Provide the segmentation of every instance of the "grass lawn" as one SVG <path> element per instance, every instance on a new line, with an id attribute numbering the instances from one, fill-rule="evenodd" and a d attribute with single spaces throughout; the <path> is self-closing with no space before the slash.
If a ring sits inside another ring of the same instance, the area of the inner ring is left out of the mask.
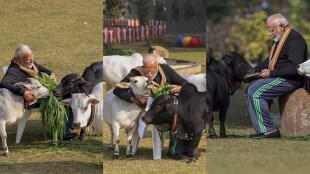
<path id="1" fill-rule="evenodd" d="M 0 68 L 1 66 L 0 78 L 3 78 L 2 67 L 9 65 L 14 53 L 15 48 L 22 43 L 28 44 L 33 50 L 35 59 L 38 63 L 47 67 L 56 73 L 59 82 L 64 75 L 71 73 L 77 73 L 81 74 L 88 65 L 93 62 L 102 60 L 102 1 L 95 0 L 83 1 L 73 0 L 69 1 L 57 0 L 50 1 L 34 0 L 0 0 L 0 16 L 1 20 L 0 35 Z M 57 147 L 52 146 L 45 138 L 38 114 L 33 114 L 28 122 L 20 144 L 16 145 L 15 140 L 17 124 L 12 125 L 7 127 L 9 149 L 11 153 L 9 157 L 0 156 L 0 173 L 102 173 L 102 137 L 88 137 L 83 141 L 75 140 L 61 144 Z"/>
<path id="2" fill-rule="evenodd" d="M 227 132 L 230 138 L 224 139 L 207 139 L 207 147 L 206 151 L 207 157 L 207 174 L 223 174 L 227 173 L 234 174 L 249 174 L 247 173 L 256 174 L 269 173 L 276 174 L 301 174 L 308 173 L 310 169 L 309 163 L 310 155 L 309 151 L 310 143 L 310 137 L 284 138 L 272 140 L 273 139 L 254 140 L 249 138 L 249 135 L 254 133 L 250 117 L 247 113 L 247 108 L 245 104 L 245 97 L 243 97 L 244 90 L 239 90 L 232 97 L 230 108 L 227 115 L 227 120 L 226 124 Z M 217 134 L 219 134 L 219 122 L 217 121 L 216 126 Z M 272 107 L 275 112 L 276 110 L 276 105 Z M 219 120 L 216 115 L 215 120 Z"/>
<path id="3" fill-rule="evenodd" d="M 145 136 L 140 142 L 138 150 L 134 158 L 126 158 L 126 146 L 127 144 L 126 133 L 124 129 L 121 129 L 120 134 L 120 155 L 119 159 L 115 160 L 112 159 L 113 151 L 108 151 L 108 147 L 110 140 L 108 125 L 104 124 L 104 133 L 105 131 L 103 142 L 104 149 L 103 147 L 104 158 L 103 156 L 104 173 L 111 174 L 115 174 L 120 173 L 125 174 L 148 173 L 155 173 L 153 174 L 161 173 L 178 174 L 197 173 L 201 174 L 206 173 L 205 168 L 206 160 L 206 139 L 204 133 L 200 142 L 199 149 L 201 155 L 199 159 L 196 163 L 188 164 L 187 165 L 186 160 L 177 161 L 167 157 L 168 145 L 169 141 L 168 136 L 165 142 L 165 147 L 162 153 L 162 160 L 153 160 L 152 153 L 151 127 L 149 125 Z"/>
<path id="4" fill-rule="evenodd" d="M 10 153 L 9 157 L 0 156 L 0 173 L 85 173 L 89 172 L 94 173 L 102 173 L 102 137 L 85 136 L 87 138 L 83 141 L 76 139 L 70 141 L 66 141 L 60 144 L 56 148 L 50 141 L 46 141 L 44 132 L 42 128 L 39 114 L 32 114 L 28 121 L 20 144 L 15 144 L 15 140 L 17 128 L 17 124 L 10 126 L 7 131 L 8 137 L 8 144 Z"/>
<path id="5" fill-rule="evenodd" d="M 165 47 L 169 52 L 169 59 L 184 60 L 185 60 L 198 63 L 202 65 L 202 68 L 201 73 L 205 73 L 206 71 L 206 49 L 204 48 L 189 48 L 171 47 Z M 121 44 L 113 45 L 113 47 L 124 49 L 131 49 L 135 50 L 141 54 L 142 54 L 142 56 L 148 52 L 149 47 L 145 42 L 141 42 L 139 43 Z"/>

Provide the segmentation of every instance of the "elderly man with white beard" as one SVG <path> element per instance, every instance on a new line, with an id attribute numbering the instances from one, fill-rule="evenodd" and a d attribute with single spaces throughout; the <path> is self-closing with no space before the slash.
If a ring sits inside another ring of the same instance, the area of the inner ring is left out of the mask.
<path id="1" fill-rule="evenodd" d="M 272 14 L 267 20 L 267 31 L 269 35 L 273 40 L 273 45 L 271 49 L 269 58 L 254 68 L 256 72 L 260 72 L 259 79 L 250 84 L 246 91 L 247 97 L 248 108 L 256 134 L 249 136 L 256 139 L 267 138 L 280 138 L 281 136 L 279 129 L 273 124 L 267 102 L 271 100 L 296 89 L 303 86 L 304 81 L 304 77 L 298 75 L 296 67 L 307 59 L 307 45 L 304 38 L 298 32 L 291 28 L 287 19 L 280 14 Z"/>
<path id="2" fill-rule="evenodd" d="M 7 71 L 0 83 L 0 88 L 6 88 L 16 95 L 23 96 L 26 102 L 32 102 L 34 98 L 34 94 L 30 91 L 26 91 L 16 86 L 14 86 L 15 83 L 22 82 L 26 82 L 28 78 L 32 78 L 40 76 L 42 76 L 42 73 L 46 73 L 51 76 L 49 77 L 52 79 L 56 80 L 56 77 L 54 73 L 46 68 L 38 64 L 34 61 L 34 58 L 33 53 L 31 49 L 28 45 L 22 44 L 17 47 L 15 51 L 15 55 L 11 61 L 11 63 L 7 70 Z"/>
<path id="3" fill-rule="evenodd" d="M 144 76 L 153 82 L 153 87 L 150 92 L 154 92 L 159 86 L 163 86 L 166 83 L 173 85 L 172 89 L 169 91 L 173 94 L 180 93 L 181 89 L 181 85 L 188 83 L 189 82 L 175 72 L 169 65 L 165 64 L 159 64 L 158 56 L 154 54 L 148 54 L 143 57 L 143 66 L 139 66 L 131 70 L 130 73 L 120 82 L 124 82 L 128 83 L 130 77 L 139 76 Z M 113 92 L 115 95 L 121 99 L 131 103 L 135 103 L 142 108 L 146 107 L 147 100 L 148 96 L 135 96 L 130 88 L 126 88 L 116 87 Z M 171 139 L 170 139 L 169 147 L 168 156 L 174 159 L 182 159 L 185 154 L 189 151 L 194 150 L 190 143 L 184 143 L 179 139 L 175 145 Z M 153 148 L 153 159 L 160 159 L 162 155 L 157 155 Z M 143 122 L 139 122 L 140 125 Z M 154 132 L 155 127 L 152 131 Z M 139 124 L 139 128 L 141 127 Z M 154 144 L 153 147 L 154 149 Z"/>

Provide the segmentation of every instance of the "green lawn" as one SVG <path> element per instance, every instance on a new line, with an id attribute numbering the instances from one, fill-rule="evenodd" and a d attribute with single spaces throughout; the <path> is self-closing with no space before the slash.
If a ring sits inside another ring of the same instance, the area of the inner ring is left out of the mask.
<path id="1" fill-rule="evenodd" d="M 249 138 L 249 135 L 254 133 L 250 117 L 247 113 L 247 110 L 245 102 L 245 98 L 243 95 L 244 91 L 243 89 L 237 91 L 235 95 L 230 98 L 232 98 L 230 108 L 227 115 L 227 120 L 226 124 L 227 132 L 230 138 L 224 139 L 207 139 L 207 174 L 223 174 L 227 173 L 234 174 L 249 174 L 247 173 L 256 174 L 269 173 L 276 174 L 301 174 L 308 173 L 310 169 L 309 163 L 310 155 L 309 151 L 310 143 L 310 137 L 284 138 L 272 140 L 254 140 Z M 219 130 L 218 121 L 217 121 L 216 126 L 217 134 Z M 276 104 L 273 107 L 273 111 L 277 111 Z M 215 120 L 219 119 L 216 115 Z"/>
<path id="2" fill-rule="evenodd" d="M 0 78 L 3 77 L 2 66 L 8 66 L 14 54 L 15 48 L 22 43 L 28 44 L 34 50 L 34 56 L 36 61 L 50 69 L 56 73 L 59 82 L 64 75 L 75 72 L 81 74 L 88 65 L 93 62 L 102 60 L 102 1 L 95 0 L 83 1 L 73 0 L 69 1 L 57 0 L 50 1 L 34 0 L 0 0 L 0 16 L 1 20 L 0 35 L 0 70 Z M 9 157 L 0 156 L 0 173 L 102 173 L 102 137 L 87 137 L 85 141 L 76 140 L 62 144 L 57 147 L 52 146 L 45 138 L 38 114 L 33 114 L 28 122 L 20 144 L 16 145 L 15 140 L 17 124 L 12 125 L 7 127 L 9 149 L 11 153 Z"/>

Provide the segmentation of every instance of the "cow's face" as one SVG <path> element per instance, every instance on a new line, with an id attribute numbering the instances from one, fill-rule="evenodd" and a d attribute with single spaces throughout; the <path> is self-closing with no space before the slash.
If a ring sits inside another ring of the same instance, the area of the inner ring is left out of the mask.
<path id="1" fill-rule="evenodd" d="M 253 68 L 242 56 L 235 52 L 227 52 L 223 59 L 227 65 L 228 64 L 230 66 L 234 74 L 234 79 L 238 81 L 242 81 L 243 80 L 245 75 L 250 73 L 253 72 L 254 69 Z"/>
<path id="2" fill-rule="evenodd" d="M 150 90 L 152 87 L 151 81 L 147 80 L 149 79 L 143 76 L 136 76 L 134 77 L 130 77 L 130 81 L 129 83 L 121 82 L 115 85 L 122 88 L 128 88 L 130 87 L 135 95 L 139 96 L 140 95 L 146 95 L 150 94 Z"/>
<path id="3" fill-rule="evenodd" d="M 60 97 L 64 97 L 69 95 L 73 93 L 85 93 L 87 88 L 93 85 L 94 84 L 85 81 L 80 75 L 72 73 L 67 75 L 62 79 L 60 84 L 54 89 L 55 96 Z"/>
<path id="4" fill-rule="evenodd" d="M 169 95 L 164 94 L 156 98 L 151 105 L 149 110 L 146 112 L 142 118 L 142 119 L 146 124 L 150 124 L 161 125 L 167 123 L 169 123 L 170 126 L 172 121 L 173 104 L 173 100 L 171 96 Z"/>
<path id="5" fill-rule="evenodd" d="M 20 82 L 13 85 L 17 86 L 26 91 L 32 91 L 34 95 L 34 101 L 29 104 L 31 105 L 37 101 L 37 99 L 44 98 L 48 97 L 49 93 L 48 89 L 42 85 L 39 81 L 33 78 L 28 78 L 28 82 Z"/>
<path id="6" fill-rule="evenodd" d="M 310 77 L 310 60 L 307 60 L 307 61 L 297 66 L 297 70 L 299 74 Z"/>
<path id="7" fill-rule="evenodd" d="M 130 83 L 129 85 L 133 91 L 135 95 L 146 95 L 150 94 L 150 90 L 151 86 L 149 86 L 149 82 L 148 78 L 147 78 L 143 76 L 134 76 L 136 77 L 131 77 L 130 79 Z"/>
<path id="8" fill-rule="evenodd" d="M 91 105 L 95 105 L 99 103 L 99 101 L 94 98 L 96 97 L 92 94 L 91 94 L 88 96 L 87 96 L 83 93 L 79 93 L 75 94 L 72 94 L 72 98 L 60 101 L 64 105 L 70 106 L 72 108 L 72 112 L 74 117 L 73 125 L 75 128 L 79 128 L 86 127 L 91 115 Z"/>

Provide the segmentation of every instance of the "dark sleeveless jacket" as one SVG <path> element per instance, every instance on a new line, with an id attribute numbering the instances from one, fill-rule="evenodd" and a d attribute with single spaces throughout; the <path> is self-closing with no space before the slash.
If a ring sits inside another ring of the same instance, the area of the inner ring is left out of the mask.
<path id="1" fill-rule="evenodd" d="M 188 83 L 188 81 L 186 80 L 178 74 L 168 65 L 164 64 L 160 64 L 161 69 L 165 76 L 164 78 L 166 79 L 165 82 L 166 82 L 173 85 L 178 85 L 180 86 L 186 83 Z M 115 87 L 113 91 L 113 94 L 122 99 L 126 101 L 130 102 L 131 97 L 134 97 L 134 95 L 131 89 L 129 88 L 125 88 Z M 136 69 L 140 67 L 138 67 L 133 69 L 130 72 L 121 82 L 126 82 L 126 83 L 130 82 L 129 78 L 132 77 L 137 76 L 141 76 L 142 74 Z M 163 78 L 160 72 L 161 71 L 159 71 L 153 80 L 155 82 L 160 85 L 164 84 L 163 83 L 162 80 L 164 79 Z"/>

